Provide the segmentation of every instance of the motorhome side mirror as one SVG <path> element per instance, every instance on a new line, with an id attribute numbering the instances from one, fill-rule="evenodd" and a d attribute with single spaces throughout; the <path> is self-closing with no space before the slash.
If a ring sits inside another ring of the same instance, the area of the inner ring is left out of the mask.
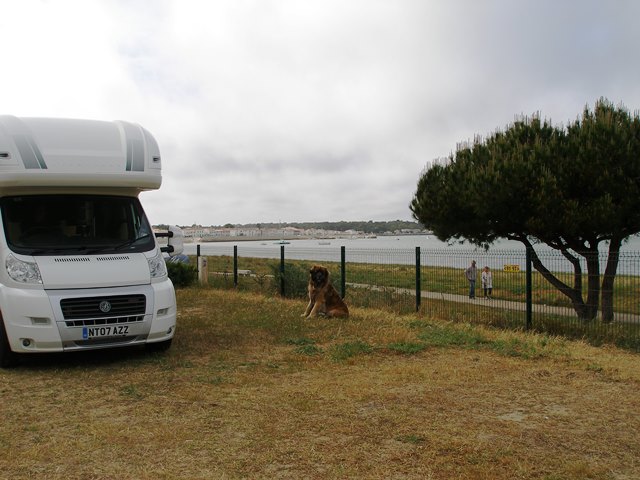
<path id="1" fill-rule="evenodd" d="M 184 248 L 183 246 L 184 236 L 183 231 L 179 227 L 172 225 L 169 226 L 168 246 L 171 247 L 168 251 L 169 256 L 176 256 L 182 254 Z"/>
<path id="2" fill-rule="evenodd" d="M 155 232 L 156 237 L 161 238 L 167 238 L 167 245 L 160 248 L 161 251 L 168 254 L 171 257 L 176 256 L 182 254 L 183 250 L 183 241 L 184 237 L 183 232 L 179 227 L 173 225 L 168 227 L 168 231 L 166 233 L 162 232 Z"/>

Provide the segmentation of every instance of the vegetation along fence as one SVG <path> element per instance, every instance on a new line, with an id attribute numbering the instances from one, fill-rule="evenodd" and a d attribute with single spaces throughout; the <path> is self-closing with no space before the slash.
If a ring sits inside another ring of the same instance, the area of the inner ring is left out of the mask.
<path id="1" fill-rule="evenodd" d="M 556 281 L 534 268 L 529 251 L 490 251 L 457 248 L 433 250 L 416 249 L 347 249 L 343 247 L 316 249 L 289 248 L 284 245 L 263 247 L 225 246 L 206 244 L 206 253 L 209 285 L 219 288 L 236 288 L 295 298 L 306 298 L 309 267 L 320 263 L 329 269 L 333 285 L 351 306 L 385 309 L 400 313 L 414 312 L 446 320 L 485 324 L 497 327 L 523 329 L 573 338 L 582 338 L 594 344 L 610 343 L 636 351 L 640 351 L 640 254 L 633 252 L 620 253 L 616 276 L 611 294 L 613 306 L 612 315 L 603 315 L 602 300 L 605 295 L 600 287 L 605 274 L 599 274 L 596 282 L 590 282 L 584 264 L 576 271 L 573 264 L 556 250 L 536 251 L 538 258 Z M 476 298 L 469 299 L 469 284 L 464 272 L 473 259 L 477 264 Z M 486 298 L 480 276 L 485 266 L 492 272 L 492 292 Z M 600 272 L 605 272 L 606 254 L 600 254 Z M 563 284 L 570 295 L 560 292 Z M 201 256 L 201 248 L 197 245 L 197 256 Z"/>

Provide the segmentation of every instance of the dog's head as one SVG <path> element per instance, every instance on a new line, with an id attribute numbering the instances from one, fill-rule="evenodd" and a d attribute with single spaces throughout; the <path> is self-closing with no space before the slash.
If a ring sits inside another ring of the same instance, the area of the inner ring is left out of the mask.
<path id="1" fill-rule="evenodd" d="M 318 265 L 314 265 L 310 270 L 310 277 L 312 284 L 316 287 L 320 287 L 324 285 L 328 282 L 329 277 L 329 273 L 328 269 L 322 266 Z"/>

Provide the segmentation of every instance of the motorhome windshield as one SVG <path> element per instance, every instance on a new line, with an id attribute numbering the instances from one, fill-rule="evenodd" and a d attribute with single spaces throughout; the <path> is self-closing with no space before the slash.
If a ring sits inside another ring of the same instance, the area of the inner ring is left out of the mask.
<path id="1" fill-rule="evenodd" d="M 25 195 L 0 198 L 0 205 L 5 234 L 9 248 L 17 253 L 31 255 L 69 255 L 147 251 L 154 247 L 153 233 L 140 204 L 137 198 L 131 197 L 88 195 Z"/>

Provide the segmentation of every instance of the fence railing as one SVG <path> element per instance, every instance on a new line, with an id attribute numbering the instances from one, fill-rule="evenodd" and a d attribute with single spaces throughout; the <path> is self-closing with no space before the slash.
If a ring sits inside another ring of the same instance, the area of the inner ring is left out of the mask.
<path id="1" fill-rule="evenodd" d="M 331 271 L 332 282 L 350 306 L 387 309 L 400 313 L 416 312 L 420 314 L 451 320 L 486 324 L 498 327 L 523 329 L 587 340 L 595 344 L 609 343 L 640 351 L 640 253 L 632 252 L 621 253 L 613 289 L 613 318 L 602 317 L 602 292 L 589 290 L 590 284 L 586 265 L 581 265 L 580 275 L 576 275 L 573 265 L 557 251 L 535 251 L 543 264 L 562 284 L 572 288 L 578 285 L 577 295 L 584 303 L 598 301 L 598 315 L 578 314 L 579 306 L 534 268 L 527 251 L 488 251 L 449 249 L 432 250 L 420 249 L 347 249 L 343 247 L 322 250 L 289 248 L 284 245 L 260 248 L 244 246 L 225 247 L 208 244 L 206 249 L 210 284 L 217 287 L 255 290 L 291 297 L 305 297 L 309 266 L 319 262 Z M 463 272 L 473 260 L 477 263 L 476 296 L 470 299 L 470 285 Z M 492 274 L 492 293 L 483 289 L 481 273 L 486 266 Z M 599 259 L 601 266 L 606 263 L 606 253 Z M 597 284 L 602 285 L 602 267 Z"/>

